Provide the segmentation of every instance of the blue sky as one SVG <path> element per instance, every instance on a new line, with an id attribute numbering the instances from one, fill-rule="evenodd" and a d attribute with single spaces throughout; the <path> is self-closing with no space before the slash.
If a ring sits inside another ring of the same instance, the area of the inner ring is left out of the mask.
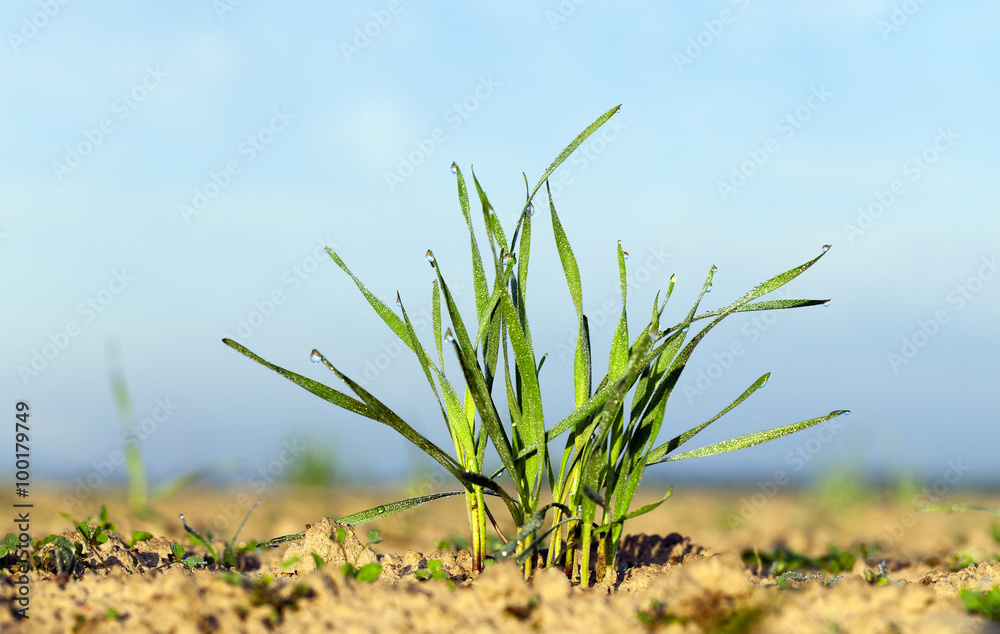
<path id="1" fill-rule="evenodd" d="M 63 3 L 10 1 L 0 11 L 7 46 L 0 47 L 0 248 L 4 403 L 32 405 L 32 468 L 37 478 L 91 478 L 120 445 L 120 427 L 109 388 L 105 346 L 117 341 L 154 481 L 199 468 L 246 480 L 306 444 L 334 447 L 342 467 L 366 478 L 399 477 L 431 465 L 385 427 L 341 412 L 227 348 L 220 339 L 232 335 L 270 361 L 335 386 L 336 378 L 308 361 L 316 347 L 434 440 L 450 445 L 418 366 L 321 248 L 329 244 L 388 303 L 399 290 L 412 315 L 428 305 L 432 275 L 423 254 L 432 247 L 467 312 L 473 310 L 467 240 L 449 164 L 475 170 L 509 231 L 524 200 L 523 171 L 532 185 L 556 154 L 593 119 L 620 102 L 622 109 L 553 179 L 554 200 L 580 263 L 598 363 L 604 364 L 620 303 L 615 262 L 618 239 L 629 252 L 633 329 L 673 273 L 679 281 L 665 321 L 675 322 L 687 311 L 711 265 L 719 266 L 706 308 L 728 304 L 752 286 L 833 246 L 815 267 L 786 287 L 791 297 L 832 298 L 830 307 L 734 318 L 702 342 L 668 408 L 665 429 L 685 430 L 712 416 L 764 372 L 773 372 L 767 387 L 698 437 L 702 444 L 843 409 L 853 410 L 838 428 L 806 432 L 735 454 L 659 466 L 657 476 L 761 483 L 782 469 L 802 481 L 839 468 L 866 473 L 910 474 L 949 486 L 996 478 L 1000 293 L 998 195 L 1000 8 L 992 3 L 849 2 L 837 3 L 678 2 L 328 3 L 226 1 Z M 547 416 L 555 422 L 569 411 L 575 321 L 545 213 L 536 216 L 529 301 L 536 350 L 551 353 L 541 375 Z"/>

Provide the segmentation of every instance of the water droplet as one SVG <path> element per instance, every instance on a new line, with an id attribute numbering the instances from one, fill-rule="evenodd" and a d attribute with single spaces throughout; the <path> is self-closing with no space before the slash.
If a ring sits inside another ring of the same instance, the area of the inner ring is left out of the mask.
<path id="1" fill-rule="evenodd" d="M 453 162 L 450 167 L 450 170 L 452 174 L 457 174 L 458 168 L 457 163 Z"/>
<path id="2" fill-rule="evenodd" d="M 401 298 L 398 292 L 397 293 L 396 303 L 399 308 L 402 308 Z"/>
<path id="3" fill-rule="evenodd" d="M 452 343 L 456 340 L 450 328 L 448 328 L 445 333 L 444 338 L 447 343 Z"/>
<path id="4" fill-rule="evenodd" d="M 713 284 L 711 283 L 709 283 L 706 288 L 706 292 L 711 292 L 713 288 Z"/>
<path id="5" fill-rule="evenodd" d="M 377 513 L 380 514 L 384 514 L 385 512 L 385 508 L 384 506 L 381 506 L 377 507 Z"/>
<path id="6" fill-rule="evenodd" d="M 516 259 L 514 255 L 505 253 L 502 257 L 502 262 L 503 266 L 511 266 L 516 263 Z"/>
<path id="7" fill-rule="evenodd" d="M 529 202 L 526 208 L 525 207 L 524 215 L 528 217 L 529 217 L 533 216 L 534 212 L 534 210 L 533 203 Z"/>
<path id="8" fill-rule="evenodd" d="M 310 360 L 314 363 L 320 363 L 322 360 L 322 355 L 318 351 L 314 349 L 310 355 Z"/>
<path id="9" fill-rule="evenodd" d="M 825 308 L 830 306 L 831 302 L 831 300 L 827 300 L 823 302 L 821 306 Z"/>
<path id="10" fill-rule="evenodd" d="M 425 255 L 425 259 L 430 263 L 432 267 L 436 266 L 435 262 L 435 258 L 434 255 L 430 249 L 428 249 Z"/>
<path id="11" fill-rule="evenodd" d="M 831 245 L 827 244 L 822 246 L 822 251 L 824 252 L 828 251 L 831 247 Z"/>
<path id="12" fill-rule="evenodd" d="M 685 327 L 680 331 L 683 333 L 687 333 L 689 331 L 689 327 Z"/>
<path id="13" fill-rule="evenodd" d="M 629 258 L 629 254 L 626 250 L 624 253 L 623 251 L 623 258 L 626 260 L 630 259 Z"/>
<path id="14" fill-rule="evenodd" d="M 715 265 L 714 264 L 711 268 L 711 272 L 714 273 L 718 271 L 718 267 Z"/>
<path id="15" fill-rule="evenodd" d="M 488 208 L 488 213 L 491 217 L 495 215 L 495 211 L 493 206 L 491 203 Z"/>
<path id="16" fill-rule="evenodd" d="M 675 284 L 676 282 L 676 274 L 672 274 L 669 281 L 670 281 L 671 284 Z"/>

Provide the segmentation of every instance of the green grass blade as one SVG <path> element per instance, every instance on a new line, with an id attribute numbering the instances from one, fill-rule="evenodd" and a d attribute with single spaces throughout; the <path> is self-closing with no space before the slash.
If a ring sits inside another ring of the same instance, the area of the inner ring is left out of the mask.
<path id="1" fill-rule="evenodd" d="M 414 344 L 414 350 L 425 376 L 436 398 L 458 453 L 462 458 L 462 465 L 468 456 L 475 455 L 475 446 L 471 426 L 462 409 L 453 386 L 447 381 L 442 372 L 434 365 L 417 337 L 412 323 L 409 319 L 401 300 L 397 299 L 409 335 Z M 433 377 L 436 376 L 445 399 L 443 404 Z M 435 290 L 437 285 L 435 280 Z"/>
<path id="2" fill-rule="evenodd" d="M 624 254 L 619 240 L 618 245 L 618 261 L 622 301 L 622 311 L 617 328 L 612 340 L 608 374 L 613 377 L 619 376 L 623 374 L 629 359 L 628 333 L 626 304 L 627 282 Z"/>
<path id="3" fill-rule="evenodd" d="M 477 347 L 479 343 L 479 337 L 483 335 L 483 353 L 484 373 L 488 390 L 492 395 L 493 385 L 495 378 L 501 338 L 502 318 L 500 311 L 496 311 L 496 304 L 492 304 L 492 298 L 487 311 L 485 320 L 482 322 L 488 327 L 480 330 L 481 335 L 477 332 Z"/>
<path id="4" fill-rule="evenodd" d="M 494 553 L 495 560 L 501 560 L 514 555 L 517 544 L 525 540 L 544 525 L 545 516 L 548 511 L 553 508 L 558 508 L 568 515 L 573 512 L 563 504 L 556 502 L 551 502 L 542 507 L 525 519 L 518 534 L 503 547 Z"/>
<path id="5" fill-rule="evenodd" d="M 485 308 L 485 304 L 489 296 L 489 292 L 482 260 L 472 223 L 469 199 L 465 181 L 461 169 L 455 165 L 460 206 L 469 232 L 472 258 L 473 276 L 473 283 L 476 300 L 478 317 L 482 321 Z"/>
<path id="6" fill-rule="evenodd" d="M 756 391 L 765 385 L 771 373 L 765 373 L 739 396 L 711 419 L 679 435 L 648 453 L 645 459 L 648 465 L 654 463 L 684 444 L 706 427 L 717 420 L 740 404 Z"/>
<path id="7" fill-rule="evenodd" d="M 517 305 L 519 312 L 519 321 L 527 339 L 530 344 L 530 335 L 526 313 L 526 301 L 527 277 L 530 254 L 531 228 L 532 224 L 531 217 L 525 217 L 521 237 L 520 247 L 517 262 L 517 273 L 518 277 L 517 292 Z"/>
<path id="8" fill-rule="evenodd" d="M 551 219 L 557 250 L 573 303 L 579 320 L 583 320 L 582 285 L 578 264 L 555 208 L 550 189 L 546 181 L 547 192 L 549 200 Z"/>
<path id="9" fill-rule="evenodd" d="M 753 446 L 774 440 L 781 437 L 826 421 L 848 413 L 848 410 L 837 410 L 825 416 L 804 421 L 777 428 L 749 434 L 710 445 L 675 456 L 663 458 L 654 462 L 647 463 L 647 465 L 690 458 L 719 454 Z"/>
<path id="10" fill-rule="evenodd" d="M 468 388 L 480 414 L 485 431 L 494 444 L 502 463 L 509 473 L 514 474 L 514 460 L 510 442 L 502 426 L 486 386 L 485 379 L 476 361 L 474 349 L 457 307 L 440 270 L 440 266 L 436 264 L 435 269 L 441 289 L 444 295 L 446 306 L 454 328 L 453 342 Z M 519 487 L 518 494 L 525 493 Z"/>
<path id="11" fill-rule="evenodd" d="M 546 180 L 546 185 L 555 242 L 572 301 L 580 324 L 574 360 L 574 405 L 578 407 L 590 397 L 592 373 L 590 351 L 589 329 L 586 317 L 583 312 L 582 287 L 578 264 L 555 208 L 548 182 Z"/>
<path id="12" fill-rule="evenodd" d="M 717 313 L 728 312 L 734 312 L 750 302 L 783 286 L 808 269 L 827 253 L 823 251 L 820 255 L 801 265 L 788 270 L 754 287 L 730 306 Z M 775 300 L 774 305 L 763 308 L 746 308 L 746 310 L 759 310 L 775 308 L 788 308 L 820 304 L 824 303 L 829 300 Z"/>
<path id="13" fill-rule="evenodd" d="M 432 375 L 431 367 L 432 363 L 426 351 L 420 343 L 400 297 L 397 292 L 397 304 L 403 316 L 403 320 L 409 337 L 414 344 L 414 351 L 416 355 L 427 380 L 436 398 L 441 406 L 441 399 Z"/>
<path id="14" fill-rule="evenodd" d="M 477 178 L 473 168 L 471 171 L 477 192 L 482 208 L 483 217 L 489 239 L 490 247 L 495 265 L 498 261 L 498 257 L 496 249 L 497 236 L 494 235 L 492 218 L 495 216 L 495 212 Z M 505 239 L 500 234 L 500 242 L 501 246 L 506 243 Z"/>
<path id="15" fill-rule="evenodd" d="M 378 506 L 340 518 L 337 522 L 351 526 L 358 526 L 396 514 L 425 503 L 436 500 L 466 493 L 465 489 L 452 491 L 429 494 L 405 499 Z"/>
<path id="16" fill-rule="evenodd" d="M 117 344 L 109 343 L 106 348 L 109 377 L 113 397 L 122 427 L 123 450 L 128 482 L 128 496 L 130 508 L 136 515 L 145 516 L 150 514 L 148 503 L 148 484 L 145 467 L 139 443 L 126 441 L 134 421 L 132 404 L 122 368 L 119 350 Z"/>
<path id="17" fill-rule="evenodd" d="M 500 303 L 500 300 L 504 292 L 502 278 L 497 281 L 493 292 L 488 301 L 486 310 L 487 314 L 492 316 L 496 314 L 496 310 Z M 477 347 L 480 342 L 486 342 L 488 338 L 488 333 L 493 326 L 490 320 L 480 321 L 477 333 L 476 339 L 474 343 Z"/>
<path id="18" fill-rule="evenodd" d="M 403 320 L 383 302 L 372 293 L 353 273 L 344 262 L 341 257 L 327 246 L 326 251 L 342 270 L 343 270 L 350 276 L 371 306 L 382 319 L 396 334 L 407 346 L 413 349 L 413 344 L 409 339 Z"/>
<path id="19" fill-rule="evenodd" d="M 372 419 L 377 420 L 377 416 L 365 403 L 316 381 L 310 379 L 270 363 L 231 339 L 222 339 L 224 343 L 254 361 L 283 376 L 290 381 L 325 400 L 347 410 Z"/>
<path id="20" fill-rule="evenodd" d="M 444 375 L 443 339 L 441 315 L 441 309 L 439 285 L 437 279 L 434 279 L 432 287 L 432 322 L 433 334 L 438 355 L 441 374 Z"/>
<path id="21" fill-rule="evenodd" d="M 624 515 L 616 515 L 615 519 L 607 524 L 602 526 L 595 531 L 595 535 L 603 533 L 609 529 L 614 529 L 627 521 L 648 513 L 656 509 L 672 496 L 673 488 L 671 487 L 661 499 L 643 506 Z"/>
<path id="22" fill-rule="evenodd" d="M 495 480 L 480 473 L 466 471 L 465 476 L 471 484 L 482 487 L 486 491 L 501 498 L 507 506 L 516 525 L 521 525 L 523 522 L 523 514 L 518 504 Z"/>
<path id="23" fill-rule="evenodd" d="M 458 340 L 453 338 L 452 342 L 466 381 L 467 386 L 481 418 L 483 426 L 494 445 L 500 458 L 501 462 L 510 474 L 516 474 L 513 455 L 510 441 L 507 437 L 493 403 L 486 389 L 485 382 L 481 373 L 474 363 L 470 364 L 468 357 L 462 350 L 462 346 Z M 518 478 L 512 476 L 519 495 L 526 494 L 522 483 L 518 483 Z"/>
<path id="24" fill-rule="evenodd" d="M 584 465 L 598 453 L 597 449 L 601 447 L 607 439 L 615 417 L 622 408 L 625 395 L 631 389 L 644 366 L 643 361 L 652 344 L 652 339 L 649 335 L 648 330 L 644 330 L 633 348 L 622 377 L 615 383 L 605 403 L 597 422 L 595 434 L 585 451 L 579 454 Z M 592 481 L 583 482 L 598 490 L 597 483 Z"/>
<path id="25" fill-rule="evenodd" d="M 335 367 L 324 357 L 320 354 L 322 362 L 355 392 L 374 414 L 371 418 L 390 427 L 438 462 L 448 470 L 462 483 L 466 483 L 463 473 L 465 468 L 458 463 L 431 441 L 424 437 L 374 396 Z"/>
<path id="26" fill-rule="evenodd" d="M 771 310 L 778 310 L 805 307 L 829 305 L 830 299 L 786 299 L 784 300 L 768 300 L 750 303 L 739 306 L 734 312 L 745 312 Z M 719 315 L 727 311 L 729 307 L 724 307 L 700 314 L 691 321 L 695 321 Z"/>
<path id="27" fill-rule="evenodd" d="M 499 217 L 497 213 L 493 213 L 489 218 L 489 227 L 498 244 L 502 247 L 501 251 L 505 248 L 506 242 L 505 234 L 502 227 Z M 497 271 L 501 266 L 500 253 L 495 254 Z"/>
<path id="28" fill-rule="evenodd" d="M 592 376 L 592 363 L 589 324 L 588 318 L 584 316 L 581 323 L 574 360 L 574 375 L 575 405 L 578 407 L 587 401 L 591 396 Z"/>
<path id="29" fill-rule="evenodd" d="M 536 539 L 526 545 L 523 549 L 522 553 L 516 556 L 515 560 L 518 565 L 524 565 L 528 558 L 531 557 L 536 548 L 542 544 L 549 535 L 562 526 L 574 522 L 578 522 L 580 518 L 574 516 L 556 522 L 538 535 Z"/>
<path id="30" fill-rule="evenodd" d="M 643 506 L 617 519 L 616 522 L 623 522 L 653 511 L 672 496 L 673 490 L 672 486 L 662 498 L 652 503 Z"/>
<path id="31" fill-rule="evenodd" d="M 578 135 L 571 142 L 554 160 L 551 165 L 547 168 L 532 191 L 528 198 L 530 201 L 541 187 L 555 170 L 560 165 L 590 136 L 615 114 L 620 110 L 621 105 L 619 104 L 599 117 Z"/>
<path id="32" fill-rule="evenodd" d="M 536 453 L 527 457 L 525 464 L 525 475 L 531 483 L 537 482 L 542 477 L 546 458 L 546 448 L 544 422 L 541 395 L 537 377 L 535 359 L 530 342 L 520 325 L 518 313 L 509 294 L 504 293 L 501 299 L 503 307 L 504 318 L 514 354 L 516 367 L 526 369 L 520 374 L 521 382 L 521 404 L 522 414 L 519 433 L 533 445 Z"/>

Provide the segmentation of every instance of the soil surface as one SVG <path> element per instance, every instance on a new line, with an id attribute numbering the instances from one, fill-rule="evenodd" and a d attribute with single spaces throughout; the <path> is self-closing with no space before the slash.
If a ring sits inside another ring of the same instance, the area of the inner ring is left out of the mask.
<path id="1" fill-rule="evenodd" d="M 462 497 L 439 501 L 343 533 L 340 543 L 329 539 L 339 529 L 332 519 L 406 496 L 404 492 L 351 489 L 279 490 L 271 486 L 242 532 L 240 543 L 306 531 L 305 537 L 268 550 L 239 554 L 233 568 L 189 566 L 178 560 L 174 544 L 183 545 L 183 557 L 207 555 L 205 546 L 191 544 L 177 515 L 183 513 L 193 528 L 229 539 L 253 501 L 244 492 L 221 490 L 186 491 L 155 503 L 153 518 L 139 519 L 129 512 L 123 493 L 102 489 L 99 496 L 80 502 L 71 491 L 32 491 L 29 534 L 36 540 L 55 533 L 82 544 L 73 573 L 57 574 L 53 542 L 42 549 L 43 569 L 22 573 L 10 557 L 2 560 L 0 632 L 263 632 L 275 631 L 416 632 L 634 632 L 1000 632 L 1000 621 L 965 611 L 958 590 L 986 591 L 1000 584 L 1000 547 L 993 534 L 1000 519 L 986 513 L 920 512 L 917 506 L 928 498 L 919 491 L 896 495 L 869 493 L 839 499 L 813 491 L 744 492 L 681 488 L 657 510 L 627 523 L 615 582 L 580 589 L 559 569 L 539 569 L 528 582 L 512 561 L 496 563 L 474 576 L 469 554 L 455 545 L 468 532 Z M 116 529 L 104 544 L 91 548 L 61 513 L 95 524 L 102 503 Z M 381 563 L 380 576 L 372 582 L 346 577 L 340 566 L 346 562 L 365 573 L 365 564 Z M 947 501 L 1000 507 L 1000 496 L 957 492 Z M 27 590 L 29 620 L 13 615 Z M 135 530 L 150 532 L 154 538 L 128 545 Z M 367 546 L 370 529 L 378 529 L 383 541 Z M 1000 620 L 1000 605 L 993 603 L 992 617 Z M 18 499 L 0 499 L 9 510 Z M 0 534 L 18 530 L 12 521 Z M 646 490 L 650 501 L 663 491 Z"/>

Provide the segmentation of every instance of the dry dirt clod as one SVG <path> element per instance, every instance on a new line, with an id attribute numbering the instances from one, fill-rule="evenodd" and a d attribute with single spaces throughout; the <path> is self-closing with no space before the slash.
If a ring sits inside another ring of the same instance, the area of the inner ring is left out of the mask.
<path id="1" fill-rule="evenodd" d="M 275 576 L 287 576 L 312 572 L 317 569 L 314 554 L 322 558 L 324 563 L 338 568 L 347 562 L 358 568 L 378 561 L 377 555 L 369 548 L 361 543 L 350 526 L 340 524 L 329 518 L 324 518 L 308 527 L 303 538 L 292 543 L 285 552 L 282 565 L 270 571 Z M 337 538 L 339 529 L 343 529 L 344 538 L 338 542 Z"/>

